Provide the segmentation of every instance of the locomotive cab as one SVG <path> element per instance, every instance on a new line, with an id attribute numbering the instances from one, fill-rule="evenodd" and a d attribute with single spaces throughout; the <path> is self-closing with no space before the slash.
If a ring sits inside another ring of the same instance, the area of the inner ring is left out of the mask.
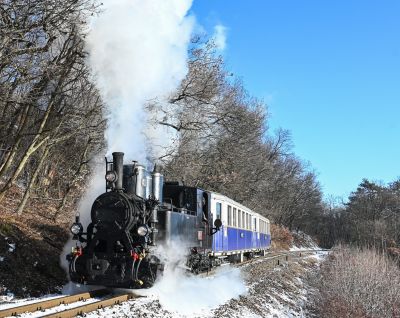
<path id="1" fill-rule="evenodd" d="M 163 195 L 164 197 L 164 211 L 159 211 L 159 234 L 160 238 L 164 243 L 168 244 L 179 240 L 179 244 L 190 248 L 196 246 L 203 248 L 209 248 L 211 243 L 209 239 L 209 227 L 208 213 L 206 219 L 204 216 L 204 211 L 208 212 L 208 206 L 204 207 L 204 202 L 208 202 L 208 199 L 204 200 L 204 198 L 208 198 L 208 193 L 202 189 L 186 186 L 179 182 L 165 182 Z"/>

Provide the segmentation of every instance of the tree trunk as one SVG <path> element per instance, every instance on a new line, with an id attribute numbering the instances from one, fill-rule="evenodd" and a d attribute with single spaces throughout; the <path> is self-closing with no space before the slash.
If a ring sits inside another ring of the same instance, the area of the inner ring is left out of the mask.
<path id="1" fill-rule="evenodd" d="M 85 165 L 87 163 L 87 159 L 86 159 L 90 144 L 91 144 L 91 139 L 89 138 L 86 144 L 84 151 L 83 151 L 80 159 L 80 163 L 77 169 L 74 174 L 72 182 L 68 184 L 67 188 L 64 194 L 62 201 L 53 217 L 55 221 L 61 211 L 64 207 L 67 201 L 68 196 L 82 170 L 82 169 Z"/>
<path id="2" fill-rule="evenodd" d="M 0 192 L 0 204 L 4 198 L 7 191 L 14 183 L 24 168 L 30 156 L 44 144 L 48 142 L 50 138 L 50 134 L 46 137 L 39 141 L 46 125 L 53 110 L 56 103 L 56 99 L 58 96 L 58 91 L 67 77 L 71 70 L 69 67 L 60 77 L 58 80 L 57 86 L 52 94 L 47 108 L 44 116 L 33 140 L 26 151 L 23 157 L 19 163 L 17 168 L 14 172 L 12 176 L 6 183 Z"/>
<path id="3" fill-rule="evenodd" d="M 0 203 L 3 200 L 8 189 L 12 188 L 11 187 L 15 182 L 23 170 L 31 155 L 37 150 L 46 142 L 48 141 L 49 137 L 46 137 L 41 141 L 37 144 L 31 144 L 20 161 L 17 168 L 14 172 L 13 174 L 3 187 L 3 188 L 0 192 Z"/>
<path id="4" fill-rule="evenodd" d="M 47 75 L 43 75 L 43 77 L 31 90 L 27 97 L 28 103 L 20 119 L 19 123 L 14 123 L 19 126 L 17 134 L 16 141 L 0 168 L 0 177 L 4 176 L 7 172 L 11 166 L 19 149 L 23 137 L 22 135 L 29 121 L 29 115 L 33 106 L 37 101 L 41 95 L 47 85 L 49 81 Z"/>
<path id="5" fill-rule="evenodd" d="M 0 167 L 0 177 L 4 175 L 8 171 L 11 166 L 18 151 L 21 140 L 19 137 L 18 139 L 6 156 L 1 166 Z"/>
<path id="6" fill-rule="evenodd" d="M 27 187 L 22 200 L 17 210 L 18 215 L 22 214 L 23 211 L 30 196 L 30 193 L 32 188 L 36 181 L 40 171 L 49 153 L 50 147 L 46 146 L 45 150 L 41 157 L 39 162 L 35 170 Z"/>

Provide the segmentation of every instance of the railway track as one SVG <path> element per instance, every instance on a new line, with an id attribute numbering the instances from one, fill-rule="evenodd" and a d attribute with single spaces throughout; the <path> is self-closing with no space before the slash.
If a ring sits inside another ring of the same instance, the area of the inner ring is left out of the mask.
<path id="1" fill-rule="evenodd" d="M 308 256 L 317 252 L 326 252 L 330 250 L 322 249 L 317 250 L 313 249 L 309 249 L 311 250 L 302 250 L 292 251 L 278 252 L 267 254 L 266 256 L 256 257 L 238 264 L 236 266 L 241 267 L 245 265 L 260 261 L 260 260 L 273 263 L 275 265 L 280 265 L 284 262 L 287 262 L 296 258 L 301 258 L 307 256 Z"/>
<path id="2" fill-rule="evenodd" d="M 25 313 L 36 313 L 40 311 L 40 317 L 53 318 L 66 318 L 73 317 L 87 313 L 110 306 L 116 305 L 129 300 L 141 297 L 133 293 L 125 293 L 113 294 L 110 290 L 104 289 L 99 289 L 91 291 L 67 296 L 64 296 L 52 299 L 0 310 L 0 318 L 15 316 Z M 235 265 L 237 267 L 241 267 L 252 263 L 261 261 L 266 262 L 270 262 L 274 265 L 279 265 L 294 258 L 300 258 L 318 252 L 328 250 L 301 250 L 297 251 L 281 252 L 270 253 L 266 256 L 256 257 Z M 205 273 L 198 274 L 203 277 L 211 276 L 216 273 L 216 269 Z M 66 309 L 56 308 L 62 305 L 72 305 Z M 83 301 L 88 301 L 88 304 L 79 304 Z M 72 307 L 74 303 L 78 303 L 78 306 Z"/>
<path id="3" fill-rule="evenodd" d="M 270 262 L 274 265 L 280 265 L 291 260 L 295 258 L 299 258 L 307 256 L 316 252 L 326 252 L 330 250 L 322 249 L 317 250 L 313 249 L 309 250 L 300 250 L 294 251 L 276 252 L 270 253 L 264 256 L 255 257 L 246 261 L 236 264 L 235 263 L 235 267 L 241 267 L 252 263 L 261 261 L 266 262 Z M 219 267 L 207 272 L 199 274 L 201 277 L 205 277 L 214 275 L 217 271 Z"/>
<path id="4" fill-rule="evenodd" d="M 312 249 L 309 250 L 300 250 L 294 251 L 280 252 L 273 254 L 269 254 L 263 257 L 259 258 L 254 258 L 244 262 L 240 263 L 239 266 L 241 266 L 263 259 L 268 262 L 275 262 L 277 266 L 278 264 L 279 266 L 282 262 L 286 262 L 294 258 L 299 258 L 307 256 L 316 252 L 326 252 L 330 250 L 322 249 L 318 250 Z"/>
<path id="5" fill-rule="evenodd" d="M 81 293 L 33 303 L 16 307 L 8 308 L 0 311 L 0 318 L 1 318 L 19 315 L 25 313 L 35 313 L 41 311 L 40 317 L 53 318 L 66 318 L 73 317 L 80 315 L 110 306 L 118 304 L 128 300 L 141 297 L 132 293 L 121 293 L 114 296 L 108 289 L 99 289 L 93 291 Z M 88 300 L 94 300 L 90 303 L 77 306 L 58 311 L 56 307 L 63 305 L 70 305 Z M 51 312 L 44 312 L 49 309 L 55 309 Z M 103 297 L 102 299 L 96 300 L 93 299 Z"/>

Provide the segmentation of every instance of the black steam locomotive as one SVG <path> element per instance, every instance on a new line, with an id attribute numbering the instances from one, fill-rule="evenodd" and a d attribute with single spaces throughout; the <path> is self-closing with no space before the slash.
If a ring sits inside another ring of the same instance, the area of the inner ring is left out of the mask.
<path id="1" fill-rule="evenodd" d="M 76 246 L 68 256 L 70 280 L 77 283 L 112 287 L 135 288 L 151 287 L 155 281 L 157 273 L 164 266 L 154 251 L 157 245 L 167 243 L 179 238 L 189 249 L 187 264 L 194 272 L 205 270 L 218 264 L 218 259 L 209 257 L 205 251 L 211 247 L 213 234 L 218 231 L 222 224 L 220 219 L 215 219 L 214 226 L 210 209 L 210 193 L 197 188 L 188 187 L 176 182 L 164 182 L 163 176 L 156 166 L 151 174 L 144 167 L 136 162 L 124 165 L 123 160 L 124 153 L 114 151 L 112 163 L 106 160 L 106 192 L 102 194 L 94 201 L 91 211 L 91 221 L 85 232 L 78 215 L 70 230 L 77 241 Z"/>

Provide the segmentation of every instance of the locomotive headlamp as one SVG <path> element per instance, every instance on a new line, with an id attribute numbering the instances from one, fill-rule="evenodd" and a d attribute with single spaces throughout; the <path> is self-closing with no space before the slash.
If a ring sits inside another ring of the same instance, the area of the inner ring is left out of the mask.
<path id="1" fill-rule="evenodd" d="M 83 227 L 81 223 L 75 223 L 71 226 L 70 230 L 71 232 L 74 236 L 81 234 L 83 230 Z"/>
<path id="2" fill-rule="evenodd" d="M 115 171 L 107 171 L 105 177 L 106 181 L 110 182 L 111 183 L 115 182 L 117 179 L 117 175 Z"/>
<path id="3" fill-rule="evenodd" d="M 143 226 L 139 226 L 137 230 L 138 235 L 141 236 L 146 236 L 149 232 L 149 230 L 147 226 L 145 225 L 141 225 Z"/>

